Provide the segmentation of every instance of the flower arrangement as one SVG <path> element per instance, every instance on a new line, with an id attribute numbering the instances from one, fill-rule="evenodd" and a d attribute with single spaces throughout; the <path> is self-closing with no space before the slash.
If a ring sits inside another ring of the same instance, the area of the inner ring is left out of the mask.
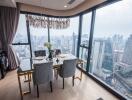
<path id="1" fill-rule="evenodd" d="M 47 43 L 44 43 L 44 46 L 48 48 L 48 50 L 51 50 L 52 44 L 48 43 L 50 42 L 45 42 Z"/>
<path id="2" fill-rule="evenodd" d="M 52 44 L 49 43 L 49 42 L 45 42 L 47 43 L 44 43 L 44 46 L 48 48 L 49 54 L 48 58 L 49 57 L 51 60 L 52 58 L 52 54 L 51 50 Z"/>

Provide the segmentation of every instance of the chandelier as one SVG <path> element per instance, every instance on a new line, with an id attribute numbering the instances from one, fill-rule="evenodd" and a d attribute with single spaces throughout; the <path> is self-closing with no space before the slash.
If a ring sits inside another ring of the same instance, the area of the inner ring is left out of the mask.
<path id="1" fill-rule="evenodd" d="M 42 16 L 30 15 L 26 15 L 26 19 L 28 20 L 30 25 L 37 28 L 39 27 L 43 28 L 47 28 L 60 29 L 65 29 L 69 27 L 70 25 L 70 19 L 68 18 L 58 18 L 48 17 Z"/>

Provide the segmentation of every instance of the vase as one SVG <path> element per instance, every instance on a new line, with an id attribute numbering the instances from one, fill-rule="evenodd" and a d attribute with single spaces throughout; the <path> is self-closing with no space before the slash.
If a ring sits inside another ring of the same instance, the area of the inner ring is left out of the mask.
<path id="1" fill-rule="evenodd" d="M 49 60 L 52 60 L 52 50 L 49 50 L 49 57 L 48 55 Z"/>

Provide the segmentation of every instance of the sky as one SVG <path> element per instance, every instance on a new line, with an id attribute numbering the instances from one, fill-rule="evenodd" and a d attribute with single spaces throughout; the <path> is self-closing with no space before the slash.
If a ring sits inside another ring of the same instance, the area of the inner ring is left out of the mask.
<path id="1" fill-rule="evenodd" d="M 115 34 L 120 34 L 124 36 L 124 37 L 128 37 L 131 33 L 132 35 L 132 0 L 123 0 L 116 3 L 101 8 L 96 11 L 96 17 L 95 24 L 94 37 L 109 37 Z M 57 30 L 53 29 L 50 31 L 51 35 L 51 36 L 55 36 L 64 35 L 69 36 L 73 34 L 73 31 L 76 35 L 78 32 L 79 17 L 76 17 L 71 19 L 71 24 L 69 28 L 65 29 Z M 82 30 L 83 34 L 88 34 L 90 30 L 90 23 L 91 17 L 90 19 L 91 13 L 90 13 L 86 15 L 85 15 L 83 19 L 83 26 Z M 18 27 L 17 33 L 23 34 L 27 33 L 25 18 L 24 14 L 23 16 L 22 14 L 20 18 L 21 19 L 19 23 L 20 23 Z M 31 34 L 38 36 L 47 35 L 47 29 L 37 28 L 39 29 L 31 28 Z"/>
<path id="2" fill-rule="evenodd" d="M 96 37 L 104 37 L 102 36 L 107 37 L 107 36 L 109 37 L 113 35 L 114 34 L 119 34 L 124 36 L 122 37 L 128 37 L 131 33 L 132 35 L 132 0 L 123 0 L 118 2 L 114 4 L 112 4 L 110 5 L 97 10 L 96 13 L 95 30 L 94 32 Z"/>

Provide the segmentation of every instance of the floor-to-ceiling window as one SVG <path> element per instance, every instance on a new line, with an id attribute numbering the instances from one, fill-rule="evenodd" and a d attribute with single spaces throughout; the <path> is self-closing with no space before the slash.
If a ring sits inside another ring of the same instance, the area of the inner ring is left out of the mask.
<path id="1" fill-rule="evenodd" d="M 21 65 L 21 66 L 25 67 L 26 66 L 30 66 L 30 56 L 31 58 L 30 52 L 30 48 L 29 41 L 27 33 L 27 29 L 26 20 L 25 14 L 20 14 L 19 23 L 18 24 L 18 28 L 15 36 L 13 42 L 13 47 L 17 54 L 17 55 L 19 58 Z"/>
<path id="2" fill-rule="evenodd" d="M 31 59 L 30 59 L 32 55 L 34 58 L 34 51 L 39 50 L 47 50 L 47 48 L 43 44 L 49 41 L 50 41 L 52 45 L 52 49 L 61 49 L 61 52 L 64 53 L 70 53 L 76 55 L 77 47 L 78 35 L 78 31 L 79 17 L 76 17 L 70 18 L 70 26 L 68 28 L 64 29 L 49 29 L 49 35 L 48 32 L 48 28 L 44 28 L 38 27 L 37 28 L 30 25 L 28 21 L 26 21 L 26 15 L 24 14 L 20 14 L 20 16 L 18 28 L 13 42 L 13 46 L 19 57 L 21 64 L 32 64 L 30 63 Z M 50 38 L 47 37 L 50 36 Z M 25 60 L 26 62 L 26 63 L 24 62 Z M 36 16 L 38 15 L 33 15 Z M 31 49 L 30 47 L 31 45 Z M 48 51 L 47 52 L 48 54 Z M 27 60 L 29 61 L 26 61 Z"/>
<path id="3" fill-rule="evenodd" d="M 61 49 L 62 53 L 70 53 L 74 55 L 76 55 L 76 51 L 78 38 L 78 29 L 79 21 L 79 17 L 72 17 L 74 18 L 70 18 L 70 26 L 68 28 L 64 29 L 50 29 L 50 41 L 52 45 L 52 48 L 55 49 Z"/>
<path id="4" fill-rule="evenodd" d="M 95 76 L 97 77 L 108 85 L 113 88 L 124 96 L 125 96 L 129 99 L 132 99 L 132 27 L 131 29 L 132 23 L 132 10 L 131 12 L 132 6 L 132 1 L 130 0 L 123 0 L 121 1 L 116 3 L 96 10 L 96 16 L 94 34 L 92 48 L 91 60 L 90 69 L 90 73 Z"/>
<path id="5" fill-rule="evenodd" d="M 20 50 L 19 52 L 18 52 L 21 57 L 23 55 L 27 57 L 31 56 L 27 54 L 27 55 L 23 52 L 21 51 L 29 52 L 30 52 L 30 48 L 29 44 L 31 44 L 32 56 L 34 56 L 34 51 L 39 50 L 44 50 L 48 49 L 44 46 L 44 43 L 50 41 L 52 45 L 52 49 L 61 49 L 62 53 L 71 53 L 75 55 L 76 55 L 76 51 L 78 38 L 78 31 L 79 17 L 76 17 L 70 18 L 70 26 L 68 28 L 64 29 L 49 29 L 49 34 L 50 38 L 48 38 L 48 28 L 43 28 L 30 26 L 31 25 L 27 22 L 26 21 L 26 15 L 21 13 L 19 23 L 15 38 L 14 37 L 13 45 L 15 49 L 16 47 L 16 51 Z M 29 51 L 26 50 L 26 47 L 29 50 Z M 20 46 L 21 48 L 21 49 L 19 48 Z M 23 49 L 25 50 L 21 50 L 22 49 Z M 28 26 L 29 25 L 29 28 Z M 25 54 L 22 54 L 23 53 Z"/>
<path id="6" fill-rule="evenodd" d="M 81 41 L 79 54 L 79 58 L 84 60 L 84 64 L 83 69 L 86 70 L 87 64 L 88 52 L 89 44 L 88 46 L 89 42 L 90 29 L 91 21 L 91 17 L 92 13 L 90 12 L 91 13 L 84 14 L 82 17 L 82 24 L 81 37 Z"/>

